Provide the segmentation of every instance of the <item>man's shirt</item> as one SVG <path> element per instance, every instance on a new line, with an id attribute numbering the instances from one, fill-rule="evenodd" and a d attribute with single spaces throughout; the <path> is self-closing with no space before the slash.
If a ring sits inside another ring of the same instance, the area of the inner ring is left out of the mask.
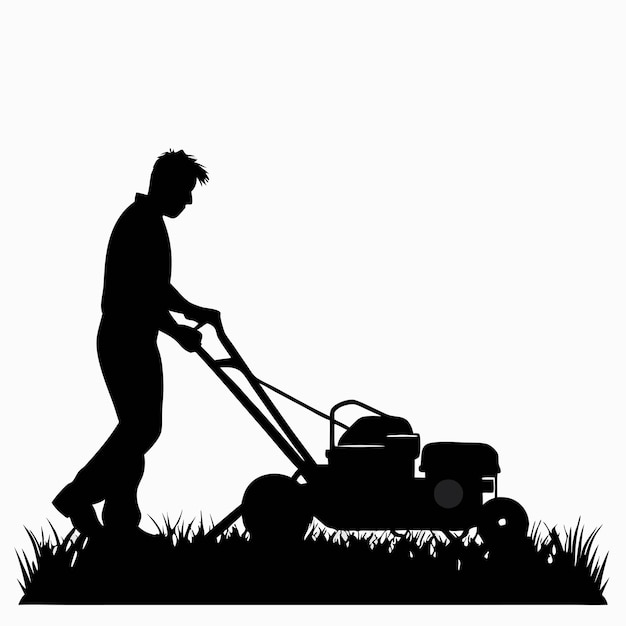
<path id="1" fill-rule="evenodd" d="M 129 206 L 119 218 L 111 234 L 106 256 L 104 286 L 102 300 L 102 311 L 107 317 L 119 315 L 158 328 L 160 321 L 167 312 L 167 301 L 170 288 L 171 274 L 171 247 L 163 217 L 149 199 L 144 194 L 136 194 L 135 202 Z"/>

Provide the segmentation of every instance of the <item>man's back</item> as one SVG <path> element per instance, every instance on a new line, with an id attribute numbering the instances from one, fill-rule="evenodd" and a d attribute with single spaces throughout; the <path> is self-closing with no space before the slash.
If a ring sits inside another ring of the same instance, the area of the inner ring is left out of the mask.
<path id="1" fill-rule="evenodd" d="M 137 194 L 135 202 L 129 206 L 119 218 L 112 232 L 107 250 L 102 305 L 102 313 L 108 316 L 123 316 L 126 320 L 129 315 L 145 323 L 155 322 L 167 310 L 166 299 L 171 277 L 171 250 L 166 228 L 162 217 L 145 195 Z"/>

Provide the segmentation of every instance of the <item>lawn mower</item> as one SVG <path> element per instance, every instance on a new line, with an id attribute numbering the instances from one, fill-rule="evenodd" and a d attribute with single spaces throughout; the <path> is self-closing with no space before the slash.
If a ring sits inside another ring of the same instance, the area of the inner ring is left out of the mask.
<path id="1" fill-rule="evenodd" d="M 387 414 L 357 400 L 345 400 L 335 405 L 327 415 L 254 376 L 227 336 L 220 322 L 214 329 L 229 358 L 215 359 L 201 346 L 198 354 L 264 430 L 297 469 L 292 476 L 269 474 L 254 480 L 245 491 L 241 505 L 210 530 L 207 536 L 217 537 L 240 518 L 253 540 L 302 539 L 314 517 L 329 527 L 340 530 L 440 530 L 450 537 L 453 531 L 460 531 L 464 536 L 475 527 L 485 544 L 510 543 L 520 540 L 527 535 L 529 520 L 524 508 L 515 500 L 498 496 L 498 476 L 500 469 L 496 449 L 484 443 L 435 442 L 427 444 L 420 451 L 420 436 L 414 432 L 408 420 Z M 278 410 L 266 390 L 270 390 L 311 411 L 329 422 L 329 446 L 326 452 L 327 464 L 317 463 Z M 268 413 L 269 418 L 227 373 L 229 367 L 241 372 Z M 338 410 L 350 405 L 358 407 L 366 413 L 348 426 L 337 419 Z M 421 477 L 415 477 L 415 463 L 421 452 Z M 335 435 L 339 427 L 346 431 L 340 436 Z"/>

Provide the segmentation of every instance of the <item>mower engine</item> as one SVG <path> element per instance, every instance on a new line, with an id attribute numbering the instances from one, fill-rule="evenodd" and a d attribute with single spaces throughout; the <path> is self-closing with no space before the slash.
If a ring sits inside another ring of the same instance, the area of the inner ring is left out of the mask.
<path id="1" fill-rule="evenodd" d="M 319 467 L 318 478 L 312 482 L 310 491 L 320 520 L 333 527 L 356 529 L 397 528 L 462 528 L 469 523 L 477 523 L 485 493 L 495 493 L 497 488 L 497 475 L 500 471 L 497 452 L 488 444 L 445 442 L 429 443 L 420 451 L 420 436 L 413 432 L 411 425 L 406 419 L 380 413 L 359 418 L 334 444 L 332 420 L 330 447 L 326 454 L 329 465 Z M 422 456 L 419 469 L 424 475 L 415 477 L 415 461 L 421 452 Z"/>
<path id="2" fill-rule="evenodd" d="M 414 463 L 420 452 L 420 434 L 414 434 L 410 424 L 405 418 L 383 415 L 361 417 L 341 436 L 337 443 L 326 452 L 330 469 L 337 478 L 351 479 L 358 476 L 362 479 L 387 482 L 414 478 Z"/>

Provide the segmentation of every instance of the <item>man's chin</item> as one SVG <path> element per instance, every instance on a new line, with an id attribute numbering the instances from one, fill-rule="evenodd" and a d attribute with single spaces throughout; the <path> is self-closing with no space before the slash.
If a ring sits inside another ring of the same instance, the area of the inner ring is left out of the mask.
<path id="1" fill-rule="evenodd" d="M 168 210 L 164 212 L 164 215 L 170 218 L 175 218 L 179 216 L 183 211 L 185 207 L 178 209 Z"/>

